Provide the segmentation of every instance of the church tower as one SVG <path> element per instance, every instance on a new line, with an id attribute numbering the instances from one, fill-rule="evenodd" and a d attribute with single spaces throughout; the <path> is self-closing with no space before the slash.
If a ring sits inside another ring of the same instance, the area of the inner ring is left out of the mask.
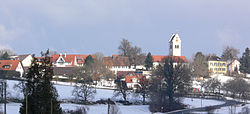
<path id="1" fill-rule="evenodd" d="M 181 56 L 181 40 L 178 34 L 173 34 L 170 39 L 169 42 L 169 56 Z"/>

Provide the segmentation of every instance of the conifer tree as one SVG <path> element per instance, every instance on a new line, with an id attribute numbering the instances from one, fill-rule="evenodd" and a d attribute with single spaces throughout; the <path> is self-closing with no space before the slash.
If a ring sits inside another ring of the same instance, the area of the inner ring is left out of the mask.
<path id="1" fill-rule="evenodd" d="M 52 78 L 53 74 L 53 71 L 52 64 L 48 55 L 49 54 L 49 50 L 44 54 L 41 55 L 45 57 L 40 61 L 38 61 L 38 59 L 34 57 L 33 58 L 31 66 L 27 75 L 26 78 L 27 81 L 23 89 L 24 95 L 24 100 L 21 107 L 19 112 L 22 114 L 26 114 L 26 111 L 28 111 L 28 114 L 49 114 L 51 113 L 56 114 L 60 114 L 62 113 L 62 109 L 60 108 L 60 104 L 57 100 L 58 94 L 55 88 L 51 82 L 50 82 Z"/>
<path id="2" fill-rule="evenodd" d="M 92 56 L 90 55 L 86 57 L 85 62 L 84 64 L 88 67 L 92 65 L 94 62 L 94 60 Z"/>
<path id="3" fill-rule="evenodd" d="M 153 58 L 150 52 L 147 54 L 147 56 L 145 60 L 145 64 L 146 70 L 150 69 L 153 65 Z"/>
<path id="4" fill-rule="evenodd" d="M 2 56 L 1 54 L 0 60 L 10 60 L 10 57 L 8 53 L 6 51 Z"/>
<path id="5" fill-rule="evenodd" d="M 246 49 L 241 58 L 240 57 L 240 62 L 241 66 L 240 64 L 240 70 L 241 72 L 250 74 L 250 52 L 249 48 L 246 48 Z"/>

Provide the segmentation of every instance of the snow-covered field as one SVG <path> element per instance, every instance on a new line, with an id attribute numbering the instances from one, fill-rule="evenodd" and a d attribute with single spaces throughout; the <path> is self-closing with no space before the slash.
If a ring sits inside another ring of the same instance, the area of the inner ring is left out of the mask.
<path id="1" fill-rule="evenodd" d="M 182 102 L 185 104 L 187 104 L 189 108 L 194 108 L 203 107 L 217 105 L 223 104 L 226 102 L 221 101 L 206 99 L 192 98 L 184 98 Z"/>
<path id="2" fill-rule="evenodd" d="M 220 101 L 204 99 L 200 99 L 194 98 L 183 98 L 182 101 L 183 103 L 188 105 L 190 109 L 191 108 L 194 108 L 201 107 L 201 101 L 202 103 L 202 107 L 206 106 L 210 106 L 215 105 L 222 104 L 225 102 Z M 118 104 L 119 111 L 123 114 L 148 114 L 152 113 L 149 110 L 148 105 L 132 105 L 128 106 L 120 105 Z M 74 96 L 72 96 L 72 91 L 75 87 L 68 85 L 55 85 L 59 95 L 59 99 L 74 99 Z M 107 98 L 116 99 L 121 99 L 119 98 L 114 98 L 113 95 L 113 90 L 105 89 L 96 89 L 97 92 L 94 99 L 92 99 L 92 101 L 96 101 L 102 99 L 109 99 Z M 8 92 L 10 97 L 24 98 L 23 97 L 23 96 L 19 89 L 13 89 L 14 85 L 18 83 L 18 81 L 16 81 L 8 80 L 7 82 L 8 86 L 7 91 Z M 89 107 L 88 113 L 91 114 L 106 114 L 107 112 L 107 105 L 89 105 L 85 107 Z M 7 108 L 8 112 L 6 113 L 11 114 L 17 114 L 21 104 L 19 103 L 8 103 Z M 68 103 L 62 103 L 61 106 L 63 110 L 74 110 L 78 108 L 76 107 L 81 107 L 85 105 L 74 104 Z M 131 101 L 136 100 L 141 100 L 141 98 L 137 97 L 135 97 L 132 93 L 129 97 L 130 102 Z"/>

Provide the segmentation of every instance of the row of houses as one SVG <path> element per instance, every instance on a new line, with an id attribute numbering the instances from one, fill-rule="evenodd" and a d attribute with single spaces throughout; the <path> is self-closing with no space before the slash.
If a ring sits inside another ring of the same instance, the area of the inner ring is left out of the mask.
<path id="1" fill-rule="evenodd" d="M 149 78 L 151 74 L 149 71 L 145 71 L 144 65 L 131 66 L 129 62 L 129 58 L 124 56 L 117 55 L 113 55 L 108 57 L 103 57 L 103 60 L 107 68 L 112 72 L 114 77 L 113 79 L 118 77 L 122 77 L 125 82 L 126 80 L 128 87 L 133 88 L 138 86 L 141 78 Z M 51 60 L 53 65 L 54 71 L 54 78 L 61 79 L 69 79 L 75 69 L 79 67 L 84 65 L 85 60 L 89 55 L 74 54 L 60 53 L 62 54 L 51 55 Z M 153 59 L 153 68 L 155 68 L 162 63 L 163 59 L 167 58 L 171 58 L 174 60 L 174 64 L 181 62 L 186 64 L 188 63 L 186 57 L 181 55 L 181 46 L 182 48 L 181 40 L 178 34 L 174 34 L 170 37 L 169 42 L 169 55 L 152 55 Z M 12 56 L 12 60 L 0 60 L 0 70 L 6 70 L 19 72 L 21 77 L 26 73 L 28 69 L 31 64 L 32 58 L 33 60 L 31 53 L 26 55 Z M 220 60 L 218 57 L 211 57 L 208 61 L 208 68 L 211 74 L 225 74 L 229 71 L 234 71 L 236 68 L 239 69 L 239 61 L 235 60 L 230 62 Z M 102 86 L 113 86 L 113 80 L 104 80 L 102 78 L 99 84 Z M 92 55 L 93 58 L 97 58 L 96 55 Z M 41 57 L 37 57 L 38 59 L 42 59 Z"/>

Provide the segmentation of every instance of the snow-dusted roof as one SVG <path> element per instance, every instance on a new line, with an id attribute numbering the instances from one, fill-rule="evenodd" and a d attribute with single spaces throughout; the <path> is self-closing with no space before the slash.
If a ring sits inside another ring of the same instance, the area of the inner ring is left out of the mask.
<path id="1" fill-rule="evenodd" d="M 179 37 L 180 36 L 176 33 L 177 34 L 173 34 L 170 39 L 169 42 L 171 42 L 175 37 Z"/>

